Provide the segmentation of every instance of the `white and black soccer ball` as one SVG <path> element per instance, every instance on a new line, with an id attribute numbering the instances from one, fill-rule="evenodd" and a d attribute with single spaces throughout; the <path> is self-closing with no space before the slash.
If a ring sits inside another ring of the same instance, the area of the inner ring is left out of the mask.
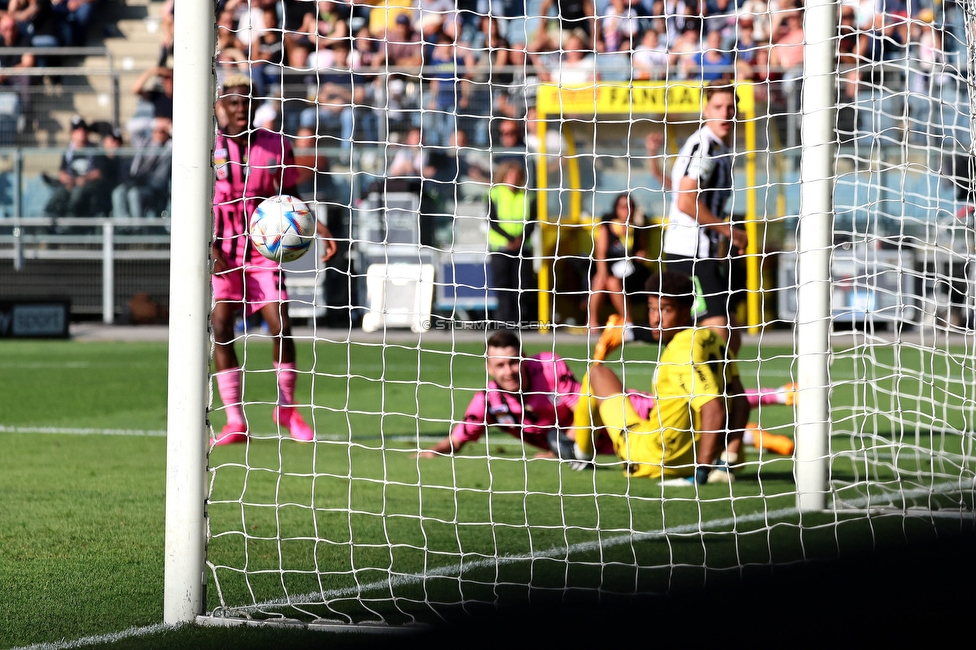
<path id="1" fill-rule="evenodd" d="M 260 203 L 252 214 L 249 225 L 249 233 L 255 247 L 266 258 L 283 263 L 297 260 L 307 253 L 314 241 L 316 230 L 316 217 L 306 204 L 296 197 L 288 195 L 278 195 L 266 199 Z"/>

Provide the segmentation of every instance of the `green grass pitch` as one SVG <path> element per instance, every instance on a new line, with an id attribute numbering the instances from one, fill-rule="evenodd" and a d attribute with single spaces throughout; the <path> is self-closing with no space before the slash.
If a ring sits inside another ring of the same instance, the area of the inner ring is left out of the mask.
<path id="1" fill-rule="evenodd" d="M 214 450 L 208 609 L 265 603 L 264 612 L 294 616 L 295 610 L 270 601 L 325 593 L 329 602 L 307 604 L 303 612 L 335 620 L 445 621 L 464 615 L 472 603 L 515 604 L 598 590 L 600 594 L 671 593 L 768 571 L 770 566 L 876 548 L 886 539 L 926 538 L 946 524 L 925 519 L 810 516 L 801 530 L 794 507 L 792 463 L 771 455 L 749 466 L 734 486 L 704 486 L 701 493 L 628 479 L 609 460 L 595 472 L 571 472 L 557 462 L 535 458 L 512 437 L 493 435 L 454 458 L 417 461 L 412 453 L 445 434 L 485 379 L 480 344 L 377 344 L 303 341 L 299 349 L 299 396 L 320 437 L 314 446 L 279 437 L 270 418 L 275 393 L 269 343 L 257 338 L 238 348 L 246 365 L 245 398 L 256 435 L 249 445 Z M 0 648 L 98 636 L 162 622 L 167 347 L 162 343 L 17 342 L 0 342 L 0 444 L 0 622 Z M 965 365 L 915 352 L 887 350 L 866 357 L 834 359 L 833 417 L 865 435 L 835 438 L 835 450 L 852 452 L 834 462 L 831 480 L 851 482 L 843 496 L 853 501 L 872 494 L 864 481 L 929 471 L 932 447 L 949 451 L 951 459 L 973 459 L 965 438 L 940 432 L 936 424 L 971 431 Z M 323 633 L 230 629 L 145 630 L 144 635 L 110 643 L 111 647 L 263 647 L 267 644 L 314 645 Z M 741 366 L 745 385 L 785 383 L 793 374 L 791 349 L 744 347 Z M 772 406 L 757 414 L 764 427 L 792 434 L 792 409 Z M 938 390 L 921 375 L 886 376 L 898 353 L 904 366 L 953 378 Z M 575 342 L 556 349 L 581 377 L 587 349 Z M 972 508 L 966 497 L 951 492 L 910 505 Z M 653 363 L 628 364 L 627 385 L 649 386 Z M 627 359 L 654 359 L 654 347 L 630 346 Z M 972 476 L 972 463 L 935 469 L 937 473 Z M 865 418 L 856 407 L 867 402 L 889 416 Z M 528 338 L 527 354 L 552 348 Z M 912 440 L 905 440 L 906 420 L 917 423 Z M 216 429 L 224 423 L 219 409 L 212 414 Z M 865 387 L 863 377 L 882 378 Z"/>

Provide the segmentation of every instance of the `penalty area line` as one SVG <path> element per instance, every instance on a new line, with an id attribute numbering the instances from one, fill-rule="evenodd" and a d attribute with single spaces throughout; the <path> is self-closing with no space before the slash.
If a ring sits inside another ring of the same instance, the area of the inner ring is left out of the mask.
<path id="1" fill-rule="evenodd" d="M 163 633 L 177 630 L 181 625 L 155 624 L 142 627 L 134 627 L 118 632 L 80 638 L 70 641 L 63 640 L 58 642 L 42 643 L 14 648 L 11 650 L 63 650 L 117 642 L 128 639 L 141 637 L 149 635 Z"/>
<path id="2" fill-rule="evenodd" d="M 92 428 L 46 427 L 32 427 L 0 425 L 0 433 L 41 434 L 90 435 L 105 435 L 151 437 L 165 437 L 167 432 L 160 430 L 114 429 Z"/>
<path id="3" fill-rule="evenodd" d="M 96 428 L 46 427 L 35 427 L 0 425 L 0 433 L 35 434 L 88 435 L 101 435 L 147 437 L 165 437 L 168 433 L 164 430 L 110 429 Z M 316 440 L 323 442 L 344 442 L 351 441 L 381 439 L 381 435 L 367 436 L 355 436 L 351 438 L 337 434 L 317 434 Z M 432 443 L 439 441 L 441 437 L 424 435 L 418 436 L 395 435 L 386 437 L 391 441 L 403 443 L 413 442 Z M 256 440 L 277 438 L 276 432 L 259 432 L 254 434 Z"/>

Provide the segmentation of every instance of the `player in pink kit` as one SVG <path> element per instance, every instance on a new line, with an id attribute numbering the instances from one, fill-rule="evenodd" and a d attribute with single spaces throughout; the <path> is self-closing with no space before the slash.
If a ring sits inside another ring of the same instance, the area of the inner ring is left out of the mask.
<path id="1" fill-rule="evenodd" d="M 502 329 L 488 339 L 486 365 L 490 380 L 486 389 L 477 393 L 468 406 L 463 421 L 457 424 L 451 434 L 429 449 L 417 455 L 421 458 L 431 458 L 459 450 L 467 443 L 480 439 L 492 426 L 541 450 L 535 457 L 561 458 L 573 462 L 576 469 L 583 469 L 575 461 L 573 442 L 565 433 L 572 427 L 574 410 L 580 395 L 580 384 L 564 361 L 556 355 L 546 352 L 522 359 L 521 342 L 513 332 Z M 604 444 L 597 451 L 601 453 L 613 453 L 612 444 Z M 599 441 L 606 443 L 608 436 L 602 436 Z M 634 396 L 633 400 L 640 400 L 645 396 Z"/>
<path id="2" fill-rule="evenodd" d="M 486 366 L 489 377 L 488 386 L 473 397 L 466 410 L 463 421 L 457 424 L 449 435 L 429 449 L 419 453 L 418 458 L 433 458 L 460 450 L 467 443 L 477 441 L 492 427 L 539 449 L 535 457 L 559 458 L 570 462 L 570 466 L 578 470 L 595 467 L 593 452 L 582 454 L 574 448 L 575 436 L 574 428 L 583 425 L 580 421 L 574 422 L 574 412 L 584 387 L 558 355 L 546 352 L 523 359 L 520 339 L 511 331 L 503 330 L 492 335 L 487 341 Z M 627 388 L 626 393 L 636 412 L 644 419 L 648 418 L 655 404 L 653 395 Z M 792 454 L 792 441 L 788 452 L 782 449 L 780 443 L 788 438 L 759 430 L 757 425 L 750 425 L 754 430 L 756 444 L 786 455 Z M 612 442 L 608 435 L 595 435 L 597 454 L 614 454 Z M 747 397 L 757 400 L 765 399 L 757 390 Z"/>
<path id="3" fill-rule="evenodd" d="M 214 154 L 216 179 L 214 200 L 213 287 L 214 306 L 212 319 L 215 341 L 214 361 L 219 395 L 225 408 L 227 422 L 214 444 L 222 445 L 246 441 L 248 429 L 242 403 L 241 369 L 234 346 L 236 316 L 243 310 L 245 318 L 259 310 L 273 339 L 273 356 L 279 394 L 273 417 L 276 424 L 288 430 L 292 438 L 302 441 L 314 440 L 314 432 L 293 405 L 296 381 L 296 354 L 287 307 L 287 295 L 279 262 L 264 257 L 254 248 L 248 235 L 248 222 L 257 205 L 264 199 L 280 194 L 298 196 L 293 152 L 289 143 L 282 135 L 252 126 L 257 103 L 251 97 L 252 86 L 249 77 L 239 74 L 228 77 L 223 83 L 218 104 L 226 123 L 216 136 Z M 328 228 L 319 221 L 316 229 L 326 243 L 323 261 L 329 259 L 337 249 Z"/>

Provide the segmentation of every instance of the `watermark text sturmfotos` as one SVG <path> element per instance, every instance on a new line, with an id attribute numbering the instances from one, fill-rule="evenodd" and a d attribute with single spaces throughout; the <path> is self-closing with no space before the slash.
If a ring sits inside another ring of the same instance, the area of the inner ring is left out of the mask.
<path id="1" fill-rule="evenodd" d="M 548 321 L 526 321 L 521 323 L 505 322 L 490 320 L 457 321 L 446 319 L 431 320 L 422 321 L 421 326 L 424 330 L 442 331 L 457 330 L 499 330 L 503 329 L 520 330 L 547 330 L 553 328 L 554 324 Z"/>

